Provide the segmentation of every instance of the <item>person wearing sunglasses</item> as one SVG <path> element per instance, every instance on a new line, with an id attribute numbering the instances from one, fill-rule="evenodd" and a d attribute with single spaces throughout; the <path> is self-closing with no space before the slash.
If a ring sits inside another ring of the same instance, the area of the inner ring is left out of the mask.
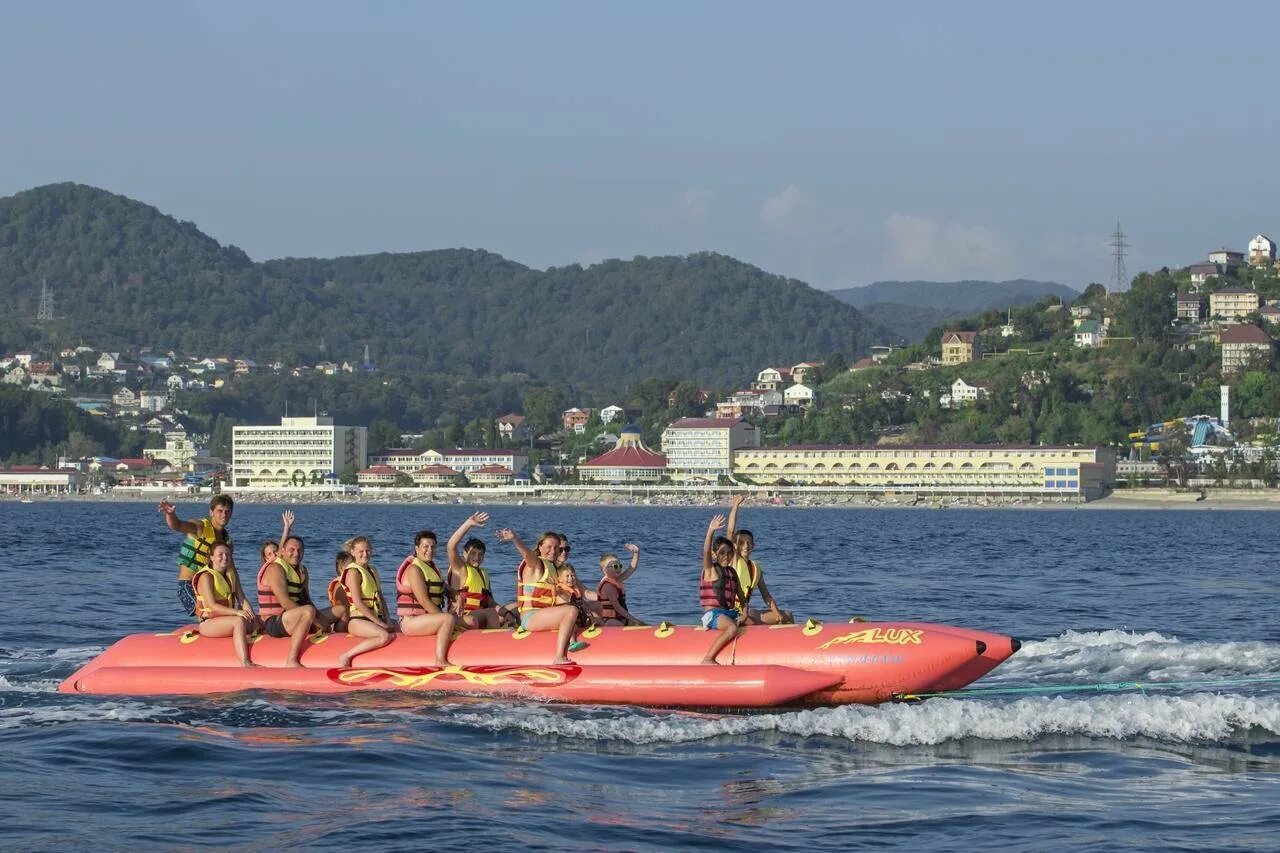
<path id="1" fill-rule="evenodd" d="M 631 555 L 630 566 L 624 571 L 618 556 L 609 552 L 600 558 L 602 577 L 596 588 L 599 616 L 604 624 L 631 625 L 643 625 L 644 623 L 632 614 L 627 607 L 625 587 L 625 581 L 637 570 L 639 561 L 639 547 L 632 543 L 628 543 L 623 546 Z"/>

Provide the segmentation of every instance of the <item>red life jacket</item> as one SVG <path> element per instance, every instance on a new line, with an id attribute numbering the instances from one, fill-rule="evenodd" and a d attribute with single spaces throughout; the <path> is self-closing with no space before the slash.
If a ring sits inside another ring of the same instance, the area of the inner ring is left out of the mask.
<path id="1" fill-rule="evenodd" d="M 737 575 L 733 567 L 724 567 L 712 564 L 717 576 L 715 580 L 709 581 L 700 575 L 700 583 L 699 592 L 700 606 L 704 609 L 718 608 L 726 610 L 737 610 L 739 606 L 739 593 Z"/>
<path id="2" fill-rule="evenodd" d="M 602 618 L 606 620 L 622 618 L 615 609 L 615 601 L 605 596 L 603 590 L 606 584 L 613 586 L 617 590 L 616 603 L 626 610 L 627 606 L 623 582 L 604 576 L 597 586 L 597 598 L 601 608 Z"/>
<path id="3" fill-rule="evenodd" d="M 415 555 L 410 555 L 400 564 L 395 577 L 395 586 L 397 594 L 397 613 L 401 616 L 413 616 L 422 615 L 427 612 L 418 601 L 406 572 L 413 570 L 421 571 L 426 585 L 427 595 L 439 610 L 445 610 L 445 583 L 435 565 L 418 560 Z"/>

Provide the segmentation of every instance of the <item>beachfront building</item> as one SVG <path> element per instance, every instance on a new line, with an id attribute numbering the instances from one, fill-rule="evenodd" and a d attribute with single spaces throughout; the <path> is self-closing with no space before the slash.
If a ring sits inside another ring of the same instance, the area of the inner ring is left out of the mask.
<path id="1" fill-rule="evenodd" d="M 640 429 L 631 423 L 623 428 L 614 448 L 578 466 L 580 480 L 585 482 L 623 484 L 656 484 L 666 473 L 667 457 L 648 449 L 643 442 Z"/>
<path id="2" fill-rule="evenodd" d="M 395 479 L 402 473 L 389 466 L 383 465 L 376 465 L 357 471 L 357 483 L 362 487 L 389 487 L 395 485 Z"/>
<path id="3" fill-rule="evenodd" d="M 70 494 L 82 491 L 86 480 L 85 474 L 78 470 L 69 468 L 50 469 L 32 465 L 17 465 L 0 469 L 0 492 L 11 494 Z"/>
<path id="4" fill-rule="evenodd" d="M 1269 365 L 1272 357 L 1272 339 L 1260 328 L 1251 324 L 1238 324 L 1222 328 L 1219 337 L 1221 348 L 1221 372 L 1224 376 L 1248 367 L 1254 364 Z"/>
<path id="5" fill-rule="evenodd" d="M 447 487 L 457 483 L 460 472 L 444 465 L 432 464 L 415 471 L 411 475 L 415 486 L 424 487 Z"/>
<path id="6" fill-rule="evenodd" d="M 237 426 L 233 428 L 231 485 L 235 487 L 277 487 L 323 483 L 334 478 L 350 467 L 359 470 L 367 467 L 367 427 L 334 425 L 332 417 L 315 416 L 311 417 L 283 417 L 279 425 Z"/>
<path id="7" fill-rule="evenodd" d="M 386 450 L 372 457 L 371 465 L 387 465 L 403 473 L 412 475 L 424 468 L 435 466 L 444 466 L 452 469 L 454 477 L 460 473 L 469 476 L 487 466 L 502 466 L 516 473 L 528 467 L 528 451 L 521 449 L 495 449 L 461 448 L 445 450 L 426 450 L 395 448 Z"/>
<path id="8" fill-rule="evenodd" d="M 1229 287 L 1211 293 L 1209 297 L 1209 312 L 1211 317 L 1221 320 L 1234 322 L 1258 311 L 1260 304 L 1259 294 L 1255 290 L 1235 287 Z"/>
<path id="9" fill-rule="evenodd" d="M 1087 500 L 1101 496 L 1105 485 L 1115 482 L 1115 453 L 1107 448 L 1018 446 L 873 446 L 813 445 L 788 447 L 742 448 L 734 453 L 733 476 L 757 484 L 859 486 L 868 491 L 891 491 L 921 494 L 986 494 L 1067 497 Z"/>
<path id="10" fill-rule="evenodd" d="M 977 333 L 972 331 L 961 331 L 949 330 L 944 332 L 941 339 L 942 363 L 946 365 L 958 364 L 971 362 L 977 360 Z"/>
<path id="11" fill-rule="evenodd" d="M 467 476 L 472 485 L 479 486 L 503 486 L 512 484 L 515 472 L 509 467 L 498 464 L 489 464 L 471 471 Z"/>
<path id="12" fill-rule="evenodd" d="M 726 418 L 683 418 L 669 425 L 662 435 L 662 451 L 667 459 L 667 473 L 674 482 L 716 482 L 719 477 L 730 475 L 733 464 L 733 452 L 741 448 L 760 447 L 760 433 L 754 425 L 742 420 Z"/>

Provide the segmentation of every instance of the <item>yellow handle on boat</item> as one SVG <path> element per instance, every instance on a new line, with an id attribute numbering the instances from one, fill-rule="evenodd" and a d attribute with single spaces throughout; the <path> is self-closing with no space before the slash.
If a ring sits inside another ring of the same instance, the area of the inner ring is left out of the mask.
<path id="1" fill-rule="evenodd" d="M 822 623 L 815 619 L 811 618 L 807 619 L 802 629 L 802 633 L 806 636 L 814 636 L 820 633 L 823 629 Z"/>
<path id="2" fill-rule="evenodd" d="M 674 627 L 668 622 L 664 620 L 659 625 L 654 632 L 654 636 L 658 638 L 665 638 L 671 636 L 674 632 Z"/>

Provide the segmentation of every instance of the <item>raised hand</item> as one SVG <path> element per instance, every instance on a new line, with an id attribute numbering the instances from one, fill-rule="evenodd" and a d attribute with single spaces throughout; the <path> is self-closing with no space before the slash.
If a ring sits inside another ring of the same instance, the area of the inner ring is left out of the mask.
<path id="1" fill-rule="evenodd" d="M 640 551 L 639 547 L 633 543 L 627 543 L 623 545 L 624 549 L 633 555 L 637 555 Z"/>
<path id="2" fill-rule="evenodd" d="M 717 514 L 711 519 L 708 530 L 716 530 L 722 528 L 725 524 L 727 520 L 726 516 L 723 514 Z"/>
<path id="3" fill-rule="evenodd" d="M 495 535 L 498 540 L 505 542 L 510 542 L 514 540 L 515 534 L 513 530 L 509 528 L 503 528 L 496 531 Z"/>
<path id="4" fill-rule="evenodd" d="M 175 513 L 175 508 L 173 504 L 167 500 L 163 500 L 159 503 L 158 508 L 159 512 L 167 516 Z"/>
<path id="5" fill-rule="evenodd" d="M 489 514 L 485 512 L 477 512 L 468 517 L 468 523 L 472 526 L 484 526 L 489 519 Z"/>
<path id="6" fill-rule="evenodd" d="M 295 521 L 295 513 L 291 510 L 285 510 L 281 516 L 283 525 L 287 528 L 291 529 Z"/>
<path id="7" fill-rule="evenodd" d="M 745 495 L 734 495 L 731 500 L 731 504 L 733 508 L 737 508 L 741 506 L 745 499 Z"/>

